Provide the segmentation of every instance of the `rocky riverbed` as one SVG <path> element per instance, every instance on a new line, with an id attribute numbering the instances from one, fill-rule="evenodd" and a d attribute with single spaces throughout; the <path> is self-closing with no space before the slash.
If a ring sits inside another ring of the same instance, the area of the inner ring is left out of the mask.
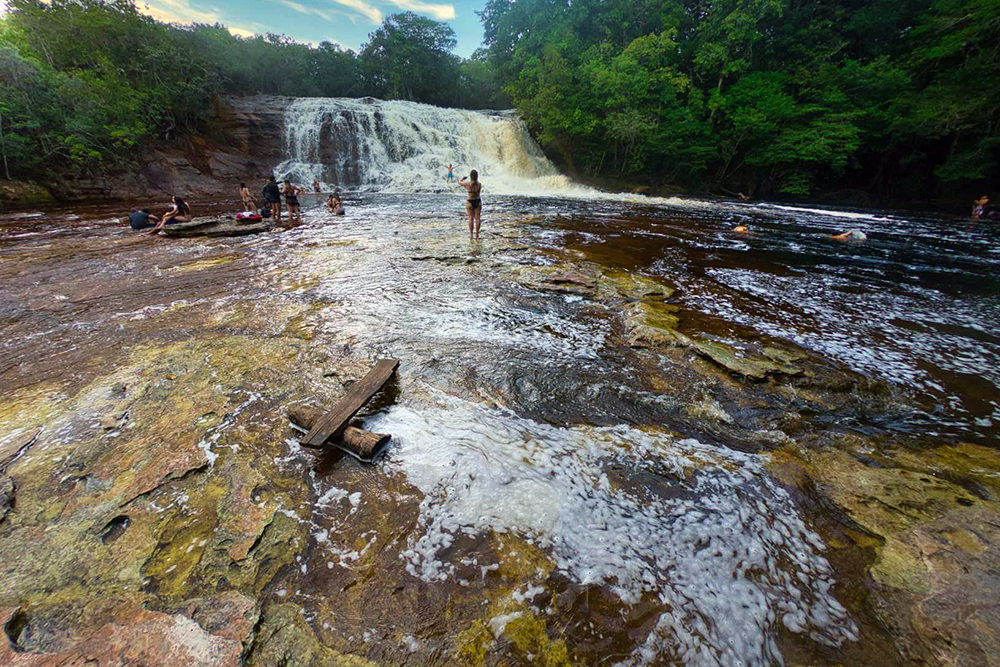
<path id="1" fill-rule="evenodd" d="M 2 365 L 0 375 L 0 664 L 376 665 L 1000 665 L 1000 462 L 991 425 L 962 430 L 971 419 L 956 411 L 921 429 L 934 396 L 898 380 L 891 370 L 882 375 L 791 335 L 695 304 L 709 296 L 692 280 L 705 250 L 677 255 L 673 241 L 689 235 L 742 244 L 724 232 L 732 218 L 696 209 L 670 211 L 666 223 L 642 206 L 615 203 L 579 210 L 573 202 L 507 199 L 492 202 L 481 242 L 471 244 L 455 205 L 445 199 L 382 196 L 352 200 L 347 220 L 328 218 L 309 201 L 305 224 L 248 239 L 166 239 L 128 233 L 103 209 L 0 218 Z M 303 403 L 333 404 L 384 355 L 401 359 L 399 376 L 362 416 L 366 428 L 394 434 L 387 455 L 372 467 L 330 451 L 317 455 L 298 446 L 286 411 Z M 651 231 L 671 239 L 652 252 Z M 962 403 L 979 410 L 980 391 Z"/>

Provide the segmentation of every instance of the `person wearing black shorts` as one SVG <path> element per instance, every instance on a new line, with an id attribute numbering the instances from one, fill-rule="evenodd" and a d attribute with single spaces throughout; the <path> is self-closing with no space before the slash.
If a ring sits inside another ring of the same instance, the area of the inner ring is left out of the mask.
<path id="1" fill-rule="evenodd" d="M 472 170 L 469 177 L 462 177 L 458 184 L 467 190 L 466 210 L 468 217 L 468 223 L 470 235 L 470 241 L 474 237 L 478 240 L 480 231 L 482 206 L 481 193 L 482 184 L 478 181 L 478 174 L 477 170 Z M 467 178 L 471 179 L 467 182 Z"/>
<path id="2" fill-rule="evenodd" d="M 263 196 L 265 204 L 270 210 L 273 220 L 279 224 L 281 220 L 281 192 L 274 176 L 272 174 L 263 188 Z"/>
<path id="3" fill-rule="evenodd" d="M 297 186 L 293 185 L 290 181 L 286 179 L 280 192 L 285 196 L 285 202 L 291 222 L 301 222 L 300 204 L 298 199 L 298 195 L 306 192 L 306 190 Z"/>

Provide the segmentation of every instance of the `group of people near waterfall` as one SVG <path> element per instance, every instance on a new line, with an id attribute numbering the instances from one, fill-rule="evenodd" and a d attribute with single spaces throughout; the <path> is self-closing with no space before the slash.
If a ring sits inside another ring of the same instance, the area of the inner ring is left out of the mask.
<path id="1" fill-rule="evenodd" d="M 306 189 L 294 184 L 287 178 L 279 185 L 275 175 L 270 175 L 262 190 L 263 205 L 259 209 L 256 199 L 245 182 L 240 183 L 239 192 L 244 211 L 235 217 L 239 219 L 255 219 L 272 218 L 280 224 L 282 217 L 282 196 L 287 210 L 288 218 L 292 223 L 301 222 L 301 206 L 298 195 L 306 193 Z M 456 181 L 454 165 L 448 164 L 446 180 L 449 184 L 457 185 L 465 189 L 465 217 L 467 217 L 470 239 L 478 239 L 480 234 L 482 207 L 482 184 L 477 170 L 471 170 L 468 176 L 463 176 Z M 147 208 L 133 210 L 127 218 L 133 230 L 148 230 L 152 233 L 158 233 L 165 225 L 192 221 L 191 206 L 180 196 L 174 195 L 171 199 L 171 208 L 161 217 L 151 214 Z M 329 195 L 324 203 L 326 210 L 338 216 L 345 216 L 345 207 L 338 190 Z M 317 193 L 322 193 L 321 183 L 314 177 L 313 190 Z"/>

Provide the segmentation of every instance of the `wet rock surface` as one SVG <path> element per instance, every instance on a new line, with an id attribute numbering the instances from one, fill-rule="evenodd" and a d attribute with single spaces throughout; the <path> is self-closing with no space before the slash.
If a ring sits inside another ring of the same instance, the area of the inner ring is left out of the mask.
<path id="1" fill-rule="evenodd" d="M 69 238 L 30 237 L 1 247 L 0 286 L 12 306 L 0 312 L 4 362 L 0 372 L 0 616 L 2 664 L 380 665 L 622 664 L 959 665 L 1000 665 L 998 546 L 1000 458 L 993 448 L 883 426 L 913 406 L 908 394 L 791 341 L 692 309 L 670 277 L 628 267 L 564 239 L 554 243 L 538 219 L 510 211 L 492 217 L 482 242 L 469 244 L 463 223 L 434 216 L 386 218 L 381 199 L 343 223 L 307 207 L 306 225 L 247 239 L 141 239 L 100 224 Z M 285 414 L 299 404 L 332 405 L 384 355 L 400 358 L 399 383 L 361 415 L 365 429 L 394 434 L 384 459 L 372 467 L 330 450 L 317 454 L 299 447 Z"/>

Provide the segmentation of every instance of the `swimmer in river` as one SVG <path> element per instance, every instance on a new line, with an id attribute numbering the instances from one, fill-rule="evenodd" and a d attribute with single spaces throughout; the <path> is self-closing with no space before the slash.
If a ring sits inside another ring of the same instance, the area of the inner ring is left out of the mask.
<path id="1" fill-rule="evenodd" d="M 244 208 L 244 212 L 252 213 L 256 213 L 256 203 L 245 183 L 240 183 L 240 193 Z"/>
<path id="2" fill-rule="evenodd" d="M 301 217 L 300 204 L 298 199 L 298 195 L 305 192 L 303 188 L 293 185 L 290 181 L 286 179 L 280 192 L 285 196 L 285 201 L 290 220 L 293 222 L 297 221 L 301 222 Z"/>
<path id="3" fill-rule="evenodd" d="M 868 236 L 859 230 L 850 230 L 838 235 L 830 235 L 828 238 L 841 241 L 866 241 Z"/>
<path id="4" fill-rule="evenodd" d="M 747 233 L 749 232 L 749 228 L 747 226 L 743 225 L 737 225 L 739 226 L 735 227 L 734 231 L 738 233 Z"/>
<path id="5" fill-rule="evenodd" d="M 1000 218 L 1000 215 L 994 210 L 989 207 L 990 198 L 986 194 L 973 202 L 972 216 L 973 220 L 988 219 L 995 219 Z"/>
<path id="6" fill-rule="evenodd" d="M 469 177 L 462 177 L 458 183 L 467 190 L 466 210 L 468 217 L 468 222 L 471 241 L 473 238 L 473 231 L 475 235 L 475 240 L 479 238 L 482 208 L 481 191 L 482 186 L 478 179 L 478 174 L 477 170 L 471 170 Z"/>
<path id="7" fill-rule="evenodd" d="M 180 197 L 175 194 L 172 198 L 172 208 L 164 215 L 153 229 L 148 233 L 157 234 L 162 229 L 164 225 L 177 223 L 188 222 L 192 220 L 190 206 Z"/>
<path id="8" fill-rule="evenodd" d="M 454 176 L 453 165 L 449 164 L 447 168 L 448 172 L 446 178 L 447 182 L 451 183 L 454 182 Z"/>
<path id="9" fill-rule="evenodd" d="M 337 215 L 345 215 L 345 210 L 342 202 L 337 194 L 331 194 L 328 198 L 326 204 L 327 210 Z"/>

